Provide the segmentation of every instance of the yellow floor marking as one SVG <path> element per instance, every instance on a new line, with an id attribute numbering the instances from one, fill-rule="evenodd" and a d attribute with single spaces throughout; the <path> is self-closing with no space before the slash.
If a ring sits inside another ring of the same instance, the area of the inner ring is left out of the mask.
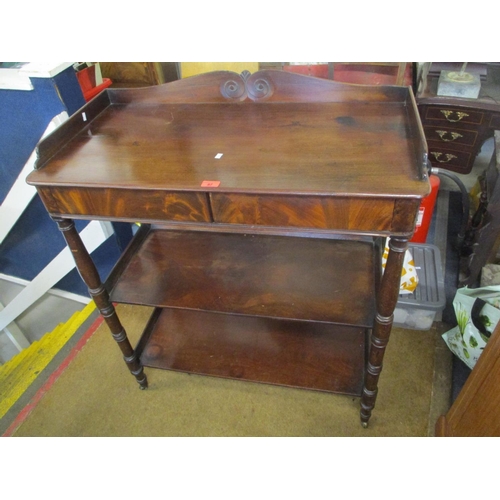
<path id="1" fill-rule="evenodd" d="M 35 342 L 0 367 L 0 418 L 2 418 L 28 388 L 31 384 L 90 315 L 95 309 L 95 304 L 91 301 L 82 311 L 74 313 L 67 322 L 58 326 L 51 332 L 44 335 L 40 340 Z"/>

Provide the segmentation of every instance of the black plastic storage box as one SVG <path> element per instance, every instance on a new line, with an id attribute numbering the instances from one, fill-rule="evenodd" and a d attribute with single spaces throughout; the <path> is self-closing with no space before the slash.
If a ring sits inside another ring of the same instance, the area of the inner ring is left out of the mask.
<path id="1" fill-rule="evenodd" d="M 429 330 L 434 322 L 437 313 L 443 310 L 446 304 L 444 284 L 444 277 L 442 268 L 439 247 L 429 244 L 410 243 L 409 250 L 412 254 L 419 281 L 415 291 L 410 294 L 400 294 L 394 314 L 394 326 L 408 329 Z"/>

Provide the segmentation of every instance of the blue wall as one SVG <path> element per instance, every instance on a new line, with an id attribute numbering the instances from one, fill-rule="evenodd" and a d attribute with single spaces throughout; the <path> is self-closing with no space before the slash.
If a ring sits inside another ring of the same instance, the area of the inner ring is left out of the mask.
<path id="1" fill-rule="evenodd" d="M 0 203 L 4 200 L 42 135 L 53 118 L 65 110 L 70 116 L 86 103 L 73 68 L 69 67 L 53 78 L 31 78 L 34 91 L 0 90 Z M 65 246 L 64 240 L 55 223 L 51 220 L 38 196 L 36 195 L 8 236 L 0 246 L 0 272 L 31 281 Z M 122 239 L 118 241 L 112 237 L 92 254 L 102 278 L 105 279 L 131 232 L 126 226 L 117 225 L 116 229 Z M 75 269 L 56 285 L 57 288 L 88 296 L 87 290 Z M 87 221 L 79 221 L 75 223 L 80 231 L 86 226 Z"/>

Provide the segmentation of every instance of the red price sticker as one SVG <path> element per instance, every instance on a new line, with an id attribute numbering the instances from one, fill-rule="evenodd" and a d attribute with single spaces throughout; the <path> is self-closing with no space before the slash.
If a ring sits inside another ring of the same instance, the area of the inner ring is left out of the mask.
<path id="1" fill-rule="evenodd" d="M 205 180 L 201 183 L 201 187 L 219 187 L 220 183 L 220 181 L 213 181 Z"/>

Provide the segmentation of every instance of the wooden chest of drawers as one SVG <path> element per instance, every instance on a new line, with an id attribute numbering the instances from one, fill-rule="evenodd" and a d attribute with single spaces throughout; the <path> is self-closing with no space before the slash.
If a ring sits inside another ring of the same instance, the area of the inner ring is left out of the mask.
<path id="1" fill-rule="evenodd" d="M 479 151 L 484 139 L 481 134 L 484 117 L 484 113 L 480 112 L 466 111 L 462 108 L 440 106 L 420 105 L 419 110 L 429 150 L 429 158 L 433 166 L 447 169 L 462 173 L 470 172 L 475 158 Z"/>
<path id="2" fill-rule="evenodd" d="M 438 74 L 430 74 L 422 88 L 417 94 L 417 102 L 428 146 L 430 163 L 435 167 L 447 169 L 462 174 L 469 174 L 485 140 L 493 136 L 494 130 L 500 127 L 500 106 L 494 98 L 489 96 L 490 90 L 483 80 L 481 91 L 478 99 L 471 99 L 441 96 L 437 95 Z"/>

